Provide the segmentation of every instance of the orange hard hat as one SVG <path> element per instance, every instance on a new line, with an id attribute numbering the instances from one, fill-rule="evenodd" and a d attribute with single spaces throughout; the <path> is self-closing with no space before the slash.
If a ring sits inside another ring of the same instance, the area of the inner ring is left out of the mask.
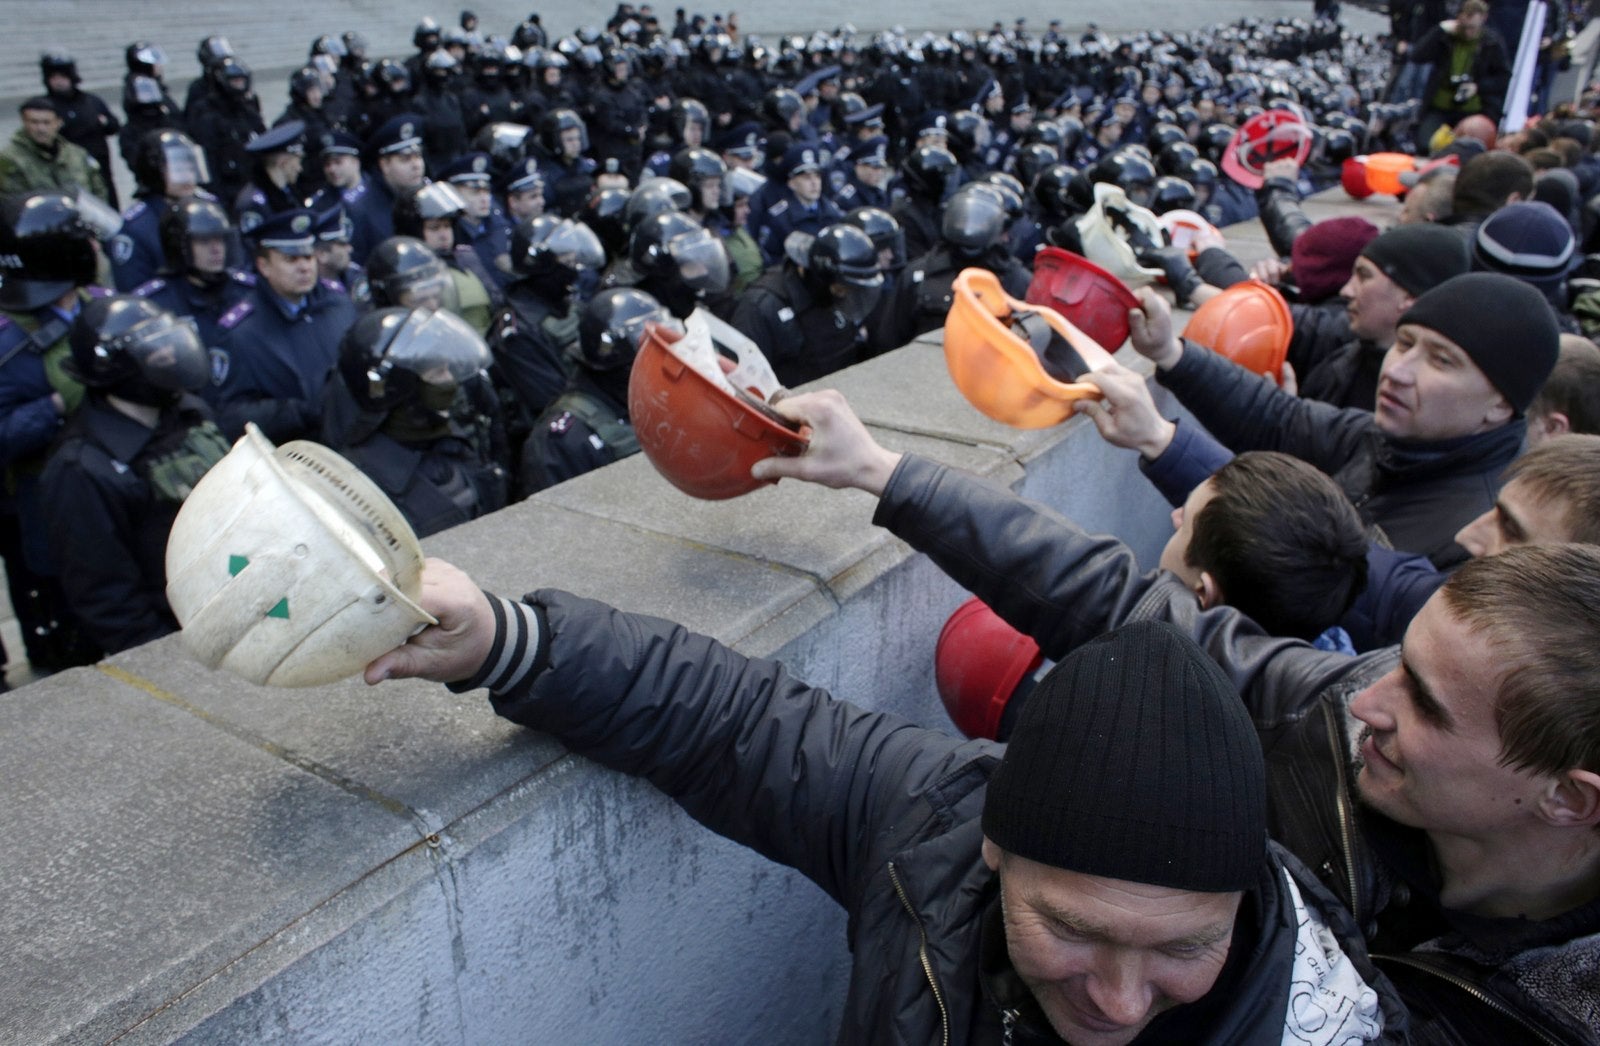
<path id="1" fill-rule="evenodd" d="M 1018 428 L 1045 428 L 1071 417 L 1073 401 L 1102 395 L 1094 385 L 1075 381 L 1079 376 L 1106 366 L 1112 358 L 1099 344 L 1052 310 L 1015 300 L 1004 292 L 996 275 L 987 269 L 968 268 L 957 276 L 943 336 L 946 362 L 955 385 L 973 406 L 993 419 Z"/>
<path id="2" fill-rule="evenodd" d="M 998 739 L 1004 713 L 1022 681 L 1040 667 L 1044 660 L 1038 644 L 1006 623 L 978 598 L 972 597 L 955 610 L 942 629 L 935 650 L 936 684 L 943 704 L 955 725 L 969 738 Z"/>
<path id="3" fill-rule="evenodd" d="M 1185 328 L 1183 337 L 1202 345 L 1254 372 L 1277 380 L 1286 357 L 1293 330 L 1292 315 L 1282 295 L 1271 286 L 1256 280 L 1248 280 L 1235 284 L 1197 308 Z"/>
<path id="4" fill-rule="evenodd" d="M 1192 243 L 1202 233 L 1214 233 L 1220 236 L 1220 232 L 1200 213 L 1187 209 L 1175 209 L 1162 213 L 1158 218 L 1172 245 L 1186 250 L 1192 260 L 1197 253 Z"/>
<path id="5" fill-rule="evenodd" d="M 1363 199 L 1373 194 L 1372 188 L 1367 183 L 1366 156 L 1351 156 L 1344 160 L 1341 166 L 1341 185 L 1350 196 L 1359 199 Z"/>
<path id="6" fill-rule="evenodd" d="M 749 472 L 754 463 L 774 455 L 797 456 L 809 445 L 806 435 L 753 394 L 736 385 L 715 382 L 679 355 L 672 347 L 686 336 L 659 323 L 649 323 L 631 371 L 628 397 L 630 418 L 641 449 L 658 471 L 677 488 L 694 497 L 711 500 L 734 498 L 772 481 L 756 481 Z"/>
<path id="7" fill-rule="evenodd" d="M 1079 254 L 1049 245 L 1040 249 L 1034 256 L 1034 274 L 1026 295 L 1026 301 L 1058 312 L 1070 323 L 1109 351 L 1116 351 L 1129 337 L 1128 311 L 1139 307 L 1138 300 L 1120 279 Z"/>
<path id="8" fill-rule="evenodd" d="M 1313 130 L 1293 111 L 1286 109 L 1269 109 L 1250 118 L 1239 128 L 1220 155 L 1220 169 L 1241 186 L 1253 190 L 1261 188 L 1264 183 L 1264 168 L 1268 162 L 1292 157 L 1302 167 L 1309 157 L 1313 144 Z"/>
<path id="9" fill-rule="evenodd" d="M 1416 158 L 1410 154 L 1393 152 L 1372 153 L 1366 157 L 1366 179 L 1368 187 L 1372 192 L 1398 196 L 1404 194 L 1406 187 L 1401 180 L 1401 175 L 1416 170 Z"/>

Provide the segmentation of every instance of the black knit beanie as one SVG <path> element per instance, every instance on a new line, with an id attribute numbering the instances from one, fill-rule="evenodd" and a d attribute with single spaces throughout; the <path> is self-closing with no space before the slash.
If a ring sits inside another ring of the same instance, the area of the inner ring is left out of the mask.
<path id="1" fill-rule="evenodd" d="M 982 820 L 983 833 L 1001 849 L 1036 862 L 1080 873 L 1178 889 L 1219 893 L 1246 890 L 1256 883 L 1266 851 L 1266 804 L 1263 761 L 1257 736 L 1232 683 L 1193 641 L 1167 623 L 1145 622 L 1124 627 L 1083 646 L 1055 667 L 1030 695 L 1003 759 L 989 784 Z"/>
<path id="2" fill-rule="evenodd" d="M 1500 273 L 1480 272 L 1458 276 L 1419 296 L 1399 321 L 1400 325 L 1413 324 L 1431 329 L 1458 345 L 1519 414 L 1523 413 L 1546 382 L 1556 362 L 1559 349 L 1559 330 L 1554 313 L 1544 295 L 1524 281 Z"/>
<path id="3" fill-rule="evenodd" d="M 1470 270 L 1470 253 L 1465 236 L 1458 230 L 1430 223 L 1411 223 L 1388 230 L 1369 243 L 1361 253 L 1394 282 L 1412 296 L 1419 295 L 1450 278 Z"/>

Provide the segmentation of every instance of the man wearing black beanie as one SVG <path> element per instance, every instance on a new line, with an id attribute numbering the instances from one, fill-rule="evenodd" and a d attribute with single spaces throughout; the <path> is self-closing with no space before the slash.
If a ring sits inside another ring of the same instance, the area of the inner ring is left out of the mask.
<path id="1" fill-rule="evenodd" d="M 1142 622 L 1082 646 L 1041 681 L 1009 746 L 963 741 L 883 713 L 868 713 L 791 679 L 777 663 L 752 660 L 677 626 L 546 589 L 513 603 L 487 594 L 447 563 L 428 561 L 423 602 L 441 623 L 367 667 L 368 682 L 415 676 L 448 682 L 458 691 L 487 686 L 498 714 L 552 734 L 573 751 L 617 770 L 650 778 L 701 823 L 807 875 L 849 911 L 854 965 L 838 1043 L 1070 1043 L 1091 1046 L 1162 1042 L 1328 1046 L 1402 1036 L 1404 1021 L 1388 982 L 1372 968 L 1354 923 L 1312 873 L 1267 839 L 1265 771 L 1253 726 L 1229 680 L 1194 642 L 1169 625 Z"/>
<path id="2" fill-rule="evenodd" d="M 1141 309 L 1130 312 L 1133 346 L 1157 365 L 1157 376 L 1208 431 L 1234 452 L 1275 449 L 1304 459 L 1334 477 L 1369 523 L 1379 526 L 1395 549 L 1427 556 L 1443 570 L 1468 559 L 1453 535 L 1493 505 L 1502 470 L 1521 452 L 1526 428 L 1523 413 L 1555 364 L 1559 333 L 1556 319 L 1543 295 L 1527 284 L 1500 273 L 1471 273 L 1451 278 L 1419 296 L 1399 321 L 1396 344 L 1385 354 L 1374 411 L 1344 408 L 1303 400 L 1269 385 L 1229 360 L 1177 337 L 1166 302 L 1148 289 L 1140 293 Z"/>

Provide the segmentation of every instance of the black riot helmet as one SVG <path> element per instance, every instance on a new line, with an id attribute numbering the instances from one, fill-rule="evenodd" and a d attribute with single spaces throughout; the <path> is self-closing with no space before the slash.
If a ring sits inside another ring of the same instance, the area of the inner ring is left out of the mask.
<path id="1" fill-rule="evenodd" d="M 1219 162 L 1221 156 L 1234 136 L 1235 130 L 1225 123 L 1212 123 L 1203 128 L 1196 144 L 1204 156 L 1214 163 Z"/>
<path id="2" fill-rule="evenodd" d="M 424 52 L 431 52 L 439 47 L 441 36 L 441 28 L 438 22 L 430 16 L 425 16 L 417 23 L 413 33 L 413 46 Z"/>
<path id="3" fill-rule="evenodd" d="M 730 263 L 721 239 L 705 228 L 691 216 L 678 211 L 668 211 L 648 217 L 634 229 L 630 241 L 630 261 L 640 276 L 640 288 L 652 294 L 678 318 L 686 318 L 704 294 L 721 292 L 728 287 Z"/>
<path id="4" fill-rule="evenodd" d="M 524 125 L 507 122 L 492 122 L 481 127 L 473 139 L 473 150 L 486 153 L 490 156 L 491 175 L 496 182 L 503 183 L 519 168 L 527 157 L 527 140 L 531 130 Z"/>
<path id="5" fill-rule="evenodd" d="M 999 192 L 992 187 L 970 183 L 957 191 L 945 204 L 941 220 L 941 237 L 957 254 L 976 255 L 982 253 L 999 242 L 1007 223 L 1005 205 Z"/>
<path id="6" fill-rule="evenodd" d="M 1056 121 L 1062 132 L 1061 146 L 1064 156 L 1069 156 L 1074 153 L 1085 137 L 1086 131 L 1083 121 L 1077 117 L 1071 116 L 1062 116 Z"/>
<path id="7" fill-rule="evenodd" d="M 217 35 L 212 35 L 203 38 L 198 44 L 196 52 L 196 59 L 203 70 L 208 70 L 217 63 L 225 59 L 235 57 L 236 52 L 230 42 L 225 36 Z"/>
<path id="8" fill-rule="evenodd" d="M 700 144 L 704 145 L 710 140 L 711 122 L 708 108 L 699 100 L 692 98 L 679 98 L 673 102 L 669 115 L 669 123 L 674 141 L 685 144 L 685 129 L 690 125 L 699 125 L 701 134 Z"/>
<path id="9" fill-rule="evenodd" d="M 1151 130 L 1146 140 L 1150 148 L 1157 153 L 1167 146 L 1179 142 L 1187 142 L 1187 136 L 1181 127 L 1171 123 L 1158 123 Z"/>
<path id="10" fill-rule="evenodd" d="M 881 294 L 884 278 L 878 264 L 878 253 L 870 237 L 862 230 L 851 224 L 840 222 L 824 227 L 813 239 L 807 253 L 804 281 L 814 297 L 831 302 L 849 324 L 859 324 L 869 315 Z"/>
<path id="11" fill-rule="evenodd" d="M 1141 155 L 1125 150 L 1120 150 L 1102 158 L 1091 167 L 1089 175 L 1093 182 L 1114 184 L 1123 189 L 1130 203 L 1143 207 L 1148 207 L 1157 177 L 1155 166 Z"/>
<path id="12" fill-rule="evenodd" d="M 253 80 L 252 72 L 243 61 L 234 56 L 227 56 L 217 60 L 208 67 L 207 74 L 219 92 L 226 96 L 241 98 L 249 94 Z"/>
<path id="13" fill-rule="evenodd" d="M 727 165 L 720 155 L 709 148 L 682 148 L 672 157 L 668 169 L 668 177 L 689 187 L 692 199 L 687 209 L 702 213 L 709 213 L 726 203 L 722 181 L 727 174 Z M 706 200 L 707 182 L 716 180 L 716 194 L 711 200 Z"/>
<path id="14" fill-rule="evenodd" d="M 627 254 L 629 230 L 625 222 L 625 210 L 631 195 L 630 190 L 621 188 L 610 188 L 594 192 L 585 203 L 579 217 L 597 236 L 608 257 L 615 258 Z"/>
<path id="15" fill-rule="evenodd" d="M 1337 127 L 1325 127 L 1323 131 L 1319 152 L 1321 162 L 1327 165 L 1342 165 L 1344 161 L 1357 153 L 1357 140 L 1355 134 L 1347 128 Z"/>
<path id="16" fill-rule="evenodd" d="M 1174 210 L 1192 210 L 1196 206 L 1197 198 L 1194 186 L 1185 180 L 1175 176 L 1165 175 L 1156 180 L 1149 205 L 1150 209 L 1158 215 Z"/>
<path id="17" fill-rule="evenodd" d="M 1083 208 L 1072 194 L 1072 185 L 1080 179 L 1079 170 L 1067 164 L 1055 164 L 1040 173 L 1033 187 L 1033 197 L 1048 218 L 1059 220 L 1083 213 Z"/>
<path id="18" fill-rule="evenodd" d="M 1060 152 L 1053 146 L 1045 142 L 1034 142 L 1020 147 L 1015 157 L 1015 168 L 1018 179 L 1024 186 L 1032 187 L 1038 175 L 1046 169 L 1060 162 Z"/>
<path id="19" fill-rule="evenodd" d="M 1197 206 L 1203 206 L 1208 203 L 1219 181 L 1219 173 L 1215 164 L 1207 159 L 1196 158 L 1177 169 L 1174 174 L 1190 183 L 1195 189 L 1197 196 Z"/>
<path id="20" fill-rule="evenodd" d="M 426 182 L 421 185 L 402 193 L 393 206 L 393 227 L 396 235 L 422 238 L 425 221 L 439 219 L 456 220 L 466 213 L 466 203 L 454 186 L 447 182 Z"/>
<path id="21" fill-rule="evenodd" d="M 379 61 L 370 73 L 370 79 L 382 94 L 397 98 L 407 95 L 412 91 L 411 76 L 405 65 L 393 59 L 386 58 Z"/>
<path id="22" fill-rule="evenodd" d="M 1164 146 L 1158 156 L 1157 165 L 1162 174 L 1177 175 L 1184 164 L 1199 157 L 1199 150 L 1191 143 L 1184 141 Z"/>
<path id="23" fill-rule="evenodd" d="M 581 151 L 588 151 L 589 141 L 586 124 L 580 116 L 572 109 L 557 109 L 546 113 L 541 119 L 537 131 L 538 144 L 552 157 L 562 157 L 561 136 L 567 129 L 578 129 L 581 133 Z"/>
<path id="24" fill-rule="evenodd" d="M 423 242 L 412 237 L 394 236 L 380 243 L 368 256 L 366 268 L 374 305 L 381 307 L 388 306 L 450 308 L 457 304 L 453 279 L 443 261 Z"/>
<path id="25" fill-rule="evenodd" d="M 913 197 L 936 202 L 943 199 L 950 191 L 952 182 L 959 165 L 954 155 L 949 150 L 935 146 L 924 146 L 916 149 L 902 162 L 901 173 L 906 189 Z"/>
<path id="26" fill-rule="evenodd" d="M 947 124 L 947 134 L 950 150 L 961 164 L 980 156 L 989 145 L 991 132 L 988 120 L 976 111 L 962 109 L 950 114 Z"/>
<path id="27" fill-rule="evenodd" d="M 167 63 L 167 57 L 162 49 L 148 41 L 138 40 L 129 44 L 125 50 L 125 63 L 129 73 L 138 76 L 142 76 L 160 80 L 162 71 Z"/>
<path id="28" fill-rule="evenodd" d="M 589 301 L 580 315 L 578 336 L 579 360 L 582 365 L 593 371 L 616 371 L 631 366 L 648 322 L 666 323 L 672 318 L 666 309 L 652 296 L 635 288 L 619 287 L 602 291 Z"/>
<path id="29" fill-rule="evenodd" d="M 543 215 L 520 224 L 514 228 L 510 240 L 510 256 L 513 269 L 520 278 L 530 278 L 548 282 L 564 293 L 572 287 L 583 270 L 598 270 L 606 264 L 605 250 L 593 230 L 583 223 L 552 215 Z"/>
<path id="30" fill-rule="evenodd" d="M 685 211 L 693 201 L 692 194 L 686 185 L 676 179 L 657 177 L 643 182 L 632 192 L 624 208 L 624 226 L 630 236 L 642 222 L 655 215 L 672 211 Z"/>
<path id="31" fill-rule="evenodd" d="M 75 288 L 89 285 L 96 280 L 97 260 L 93 239 L 108 239 L 120 225 L 120 219 L 109 207 L 87 194 L 74 195 L 60 190 L 44 190 L 0 198 L 0 308 L 29 311 L 59 300 Z"/>
<path id="32" fill-rule="evenodd" d="M 233 227 L 224 209 L 213 200 L 193 198 L 168 208 L 159 221 L 159 235 L 167 268 L 174 273 L 194 278 L 205 286 L 217 286 L 229 279 L 225 266 L 216 272 L 202 271 L 196 267 L 192 248 L 195 240 L 208 239 L 226 241 Z"/>
<path id="33" fill-rule="evenodd" d="M 768 91 L 761 101 L 761 115 L 768 128 L 787 131 L 795 114 L 805 112 L 805 103 L 799 94 L 792 89 L 780 87 Z"/>
<path id="34" fill-rule="evenodd" d="M 211 178 L 204 151 L 191 139 L 180 131 L 166 128 L 149 132 L 140 144 L 131 169 L 141 190 L 151 195 L 183 198 L 191 195 L 196 187 L 209 183 Z"/>
<path id="35" fill-rule="evenodd" d="M 1025 205 L 1025 190 L 1021 182 L 1013 175 L 1005 172 L 992 170 L 986 171 L 975 180 L 976 184 L 988 185 L 998 191 L 1006 208 L 1008 220 L 1014 221 L 1023 216 Z"/>
<path id="36" fill-rule="evenodd" d="M 364 412 L 385 415 L 400 424 L 384 426 L 391 435 L 427 439 L 447 434 L 458 389 L 488 367 L 491 355 L 482 337 L 463 320 L 449 311 L 420 308 L 379 308 L 355 321 L 340 342 L 338 369 L 347 389 Z"/>
<path id="37" fill-rule="evenodd" d="M 59 74 L 68 77 L 75 88 L 81 81 L 75 57 L 66 51 L 54 49 L 41 53 L 39 62 L 42 80 L 47 87 L 50 76 Z"/>
<path id="38" fill-rule="evenodd" d="M 847 213 L 845 220 L 867 234 L 878 254 L 880 269 L 890 272 L 898 272 L 907 262 L 904 232 L 898 220 L 887 210 L 874 207 L 859 207 Z"/>
<path id="39" fill-rule="evenodd" d="M 208 358 L 192 319 L 179 318 L 146 299 L 131 295 L 115 295 L 88 300 L 73 322 L 68 338 L 72 373 L 88 388 L 109 392 L 141 404 L 161 406 L 173 401 L 183 392 L 203 388 L 209 377 Z"/>

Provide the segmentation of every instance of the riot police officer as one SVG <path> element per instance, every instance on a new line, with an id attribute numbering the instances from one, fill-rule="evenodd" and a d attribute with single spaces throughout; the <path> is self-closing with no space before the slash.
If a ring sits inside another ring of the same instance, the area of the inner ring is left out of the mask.
<path id="1" fill-rule="evenodd" d="M 500 509 L 506 503 L 506 472 L 491 450 L 492 420 L 462 406 L 466 391 L 490 361 L 483 339 L 452 313 L 425 309 L 383 308 L 369 313 L 348 330 L 339 348 L 338 370 L 344 390 L 355 400 L 361 414 L 336 448 L 384 490 L 419 536 L 426 536 Z"/>
<path id="2" fill-rule="evenodd" d="M 863 230 L 843 222 L 827 226 L 812 239 L 801 265 L 791 258 L 771 269 L 740 296 L 730 322 L 760 345 L 778 378 L 788 387 L 801 384 L 855 363 L 865 342 L 862 324 L 876 304 L 884 282 L 874 244 Z"/>
<path id="3" fill-rule="evenodd" d="M 165 547 L 174 517 L 194 485 L 227 451 L 230 445 L 210 419 L 210 408 L 192 393 L 207 382 L 207 356 L 192 325 L 141 297 L 115 296 L 88 301 L 75 321 L 70 334 L 71 367 L 88 391 L 81 408 L 67 425 L 40 479 L 50 544 L 67 600 L 90 639 L 108 654 L 152 640 L 178 628 L 165 597 Z"/>
<path id="4" fill-rule="evenodd" d="M 160 218 L 170 206 L 194 197 L 215 201 L 214 197 L 198 187 L 211 179 L 204 153 L 195 142 L 179 131 L 167 129 L 154 132 L 142 143 L 130 166 L 137 185 L 136 202 L 123 213 L 121 230 L 110 243 L 108 252 L 114 281 L 118 290 L 128 292 L 152 279 L 165 263 L 159 228 Z"/>
<path id="5" fill-rule="evenodd" d="M 907 252 L 910 257 L 919 257 L 938 242 L 942 203 L 953 190 L 957 178 L 958 164 L 953 154 L 939 146 L 918 146 L 902 163 L 902 182 L 906 194 L 891 205 L 890 212 L 900 224 L 904 233 Z"/>
<path id="6" fill-rule="evenodd" d="M 160 221 L 160 233 L 166 263 L 161 274 L 134 290 L 134 294 L 175 315 L 193 320 L 202 346 L 210 348 L 221 342 L 220 317 L 249 294 L 256 281 L 254 275 L 229 269 L 227 263 L 234 230 L 221 206 L 214 201 L 193 199 L 169 208 Z"/>
<path id="7" fill-rule="evenodd" d="M 40 66 L 43 83 L 63 122 L 61 136 L 87 151 L 106 174 L 108 201 L 115 209 L 120 207 L 115 187 L 109 174 L 111 170 L 108 138 L 117 134 L 122 126 L 105 101 L 97 95 L 82 90 L 75 58 L 65 51 L 51 50 L 40 54 Z"/>
<path id="8" fill-rule="evenodd" d="M 369 253 L 379 244 L 393 235 L 393 207 L 399 195 L 422 184 L 425 178 L 422 148 L 422 120 L 415 114 L 403 113 L 385 122 L 372 136 L 368 146 L 377 163 L 375 173 L 364 176 L 359 183 L 343 193 L 342 202 L 355 227 L 353 250 L 355 261 L 365 264 Z"/>
<path id="9" fill-rule="evenodd" d="M 498 283 L 470 245 L 457 245 L 455 237 L 456 223 L 466 214 L 466 205 L 460 194 L 446 182 L 428 182 L 402 194 L 394 205 L 393 224 L 396 234 L 421 240 L 445 262 L 455 283 L 456 313 L 482 334 L 487 334 L 494 313 L 503 299 Z"/>

